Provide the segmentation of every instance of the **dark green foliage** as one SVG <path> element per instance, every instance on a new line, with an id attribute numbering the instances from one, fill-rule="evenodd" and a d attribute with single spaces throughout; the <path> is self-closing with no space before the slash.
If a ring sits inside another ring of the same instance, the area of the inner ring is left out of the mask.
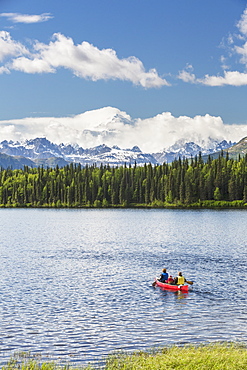
<path id="1" fill-rule="evenodd" d="M 221 155 L 216 159 L 209 158 L 205 164 L 200 156 L 189 160 L 185 159 L 176 160 L 172 163 L 154 166 L 146 164 L 142 167 L 132 166 L 124 166 L 113 168 L 106 166 L 87 166 L 83 168 L 79 165 L 70 164 L 64 167 L 46 168 L 41 167 L 35 168 L 26 167 L 17 170 L 5 169 L 0 169 L 0 207 L 104 207 L 132 207 L 136 206 L 155 207 L 223 207 L 230 206 L 243 207 L 247 201 L 247 156 L 234 160 Z"/>

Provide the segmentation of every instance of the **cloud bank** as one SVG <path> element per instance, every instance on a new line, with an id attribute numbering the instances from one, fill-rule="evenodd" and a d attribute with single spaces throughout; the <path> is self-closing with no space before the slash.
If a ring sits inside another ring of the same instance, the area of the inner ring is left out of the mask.
<path id="1" fill-rule="evenodd" d="M 115 80 L 130 81 L 135 85 L 139 85 L 145 88 L 157 88 L 169 84 L 166 80 L 160 77 L 155 69 L 145 70 L 143 63 L 137 58 L 133 56 L 119 60 L 115 50 L 111 49 L 99 49 L 95 46 L 85 41 L 80 44 L 76 45 L 72 39 L 56 32 L 48 45 L 37 41 L 33 43 L 31 49 L 27 49 L 24 45 L 12 39 L 10 33 L 1 30 L 0 35 L 0 61 L 5 62 L 0 68 L 0 73 L 11 73 L 11 70 L 19 71 L 30 74 L 40 73 L 55 73 L 60 68 L 64 68 L 69 70 L 78 77 L 94 81 L 111 79 Z"/>
<path id="2" fill-rule="evenodd" d="M 0 121 L 0 141 L 6 140 L 21 141 L 28 139 L 39 137 L 45 137 L 51 141 L 58 144 L 62 143 L 76 143 L 85 148 L 93 147 L 97 145 L 104 144 L 111 146 L 117 145 L 121 148 L 130 148 L 137 144 L 142 151 L 151 153 L 160 151 L 174 144 L 176 141 L 181 140 L 188 142 L 192 141 L 200 145 L 206 146 L 209 139 L 233 141 L 238 141 L 247 135 L 247 125 L 228 125 L 224 124 L 221 118 L 208 115 L 202 116 L 189 117 L 185 116 L 175 117 L 169 112 L 165 112 L 154 117 L 143 119 L 133 119 L 126 113 L 111 107 L 107 107 L 96 110 L 87 112 L 71 117 L 63 117 L 59 118 L 51 117 L 26 118 L 17 120 Z"/>

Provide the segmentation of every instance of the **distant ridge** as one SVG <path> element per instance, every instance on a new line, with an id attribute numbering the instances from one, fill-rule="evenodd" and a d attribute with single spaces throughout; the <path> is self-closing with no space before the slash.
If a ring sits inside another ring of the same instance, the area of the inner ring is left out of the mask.
<path id="1" fill-rule="evenodd" d="M 245 137 L 238 142 L 239 143 L 234 143 L 231 147 L 222 149 L 222 150 L 202 156 L 202 158 L 205 162 L 208 158 L 210 154 L 210 156 L 213 160 L 214 159 L 218 158 L 221 153 L 223 152 L 223 156 L 226 156 L 228 152 L 229 159 L 237 159 L 246 155 L 247 153 L 247 137 Z"/>
<path id="2" fill-rule="evenodd" d="M 242 139 L 238 144 L 228 142 L 224 140 L 220 142 L 215 140 L 208 141 L 204 147 L 192 142 L 188 143 L 180 140 L 168 148 L 161 152 L 155 153 L 143 153 L 137 145 L 132 148 L 122 149 L 117 146 L 110 147 L 104 144 L 91 148 L 83 148 L 76 144 L 55 144 L 44 138 L 34 138 L 36 139 L 27 140 L 23 142 L 17 142 L 4 140 L 0 144 L 0 166 L 3 168 L 9 168 L 18 169 L 26 166 L 33 167 L 42 166 L 55 167 L 57 166 L 62 167 L 70 163 L 79 163 L 83 166 L 96 164 L 98 166 L 102 164 L 111 166 L 134 165 L 142 166 L 146 163 L 150 163 L 153 165 L 163 164 L 164 162 L 169 163 L 178 158 L 190 158 L 200 153 L 206 157 L 210 154 L 217 157 L 219 152 L 227 150 L 232 155 L 236 156 L 238 151 L 243 152 L 244 143 L 247 147 L 246 138 Z"/>
<path id="3" fill-rule="evenodd" d="M 227 150 L 231 158 L 236 158 L 240 155 L 241 156 L 245 156 L 243 155 L 247 154 L 247 137 L 245 137 L 242 139 L 236 144 L 231 147 Z"/>
<path id="4" fill-rule="evenodd" d="M 0 153 L 0 167 L 5 169 L 9 168 L 16 169 L 22 169 L 24 166 L 35 167 L 35 163 L 29 159 L 24 157 L 18 156 L 11 156 L 4 154 Z"/>

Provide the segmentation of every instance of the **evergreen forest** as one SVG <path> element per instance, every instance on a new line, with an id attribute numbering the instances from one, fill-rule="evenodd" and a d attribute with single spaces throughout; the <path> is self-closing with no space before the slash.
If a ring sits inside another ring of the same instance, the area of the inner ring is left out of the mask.
<path id="1" fill-rule="evenodd" d="M 217 159 L 213 159 L 209 156 L 204 162 L 200 154 L 194 158 L 188 159 L 177 159 L 170 164 L 156 165 L 146 164 L 141 167 L 134 165 L 116 167 L 91 165 L 83 167 L 79 164 L 71 164 L 61 168 L 45 168 L 41 167 L 35 168 L 25 167 L 21 169 L 0 169 L 0 207 L 97 207 L 221 207 L 247 207 L 247 155 L 236 160 L 230 158 L 222 152 Z"/>

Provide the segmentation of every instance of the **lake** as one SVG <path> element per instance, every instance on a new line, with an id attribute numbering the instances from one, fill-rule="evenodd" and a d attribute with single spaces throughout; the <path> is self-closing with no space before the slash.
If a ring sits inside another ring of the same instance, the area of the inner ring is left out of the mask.
<path id="1" fill-rule="evenodd" d="M 0 209 L 1 262 L 0 309 L 1 319 L 0 328 L 1 354 L 1 363 L 18 351 L 29 351 L 33 354 L 41 353 L 43 358 L 62 362 L 83 363 L 102 360 L 108 353 L 121 350 L 127 351 L 142 350 L 165 345 L 219 341 L 234 341 L 247 342 L 247 294 L 245 285 L 247 272 L 247 240 L 246 236 L 247 212 L 243 210 L 166 210 L 88 209 L 84 210 L 62 209 Z M 188 280 L 194 281 L 193 290 L 186 294 L 153 288 L 151 284 L 165 266 L 173 276 L 180 270 Z"/>

